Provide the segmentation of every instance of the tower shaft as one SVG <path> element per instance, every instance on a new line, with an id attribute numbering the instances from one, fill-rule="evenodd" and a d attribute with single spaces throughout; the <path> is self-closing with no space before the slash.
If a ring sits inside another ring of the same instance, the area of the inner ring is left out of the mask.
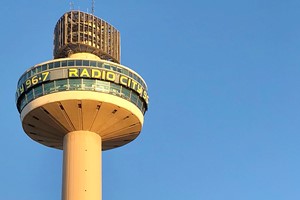
<path id="1" fill-rule="evenodd" d="M 87 131 L 74 131 L 65 135 L 63 145 L 63 172 L 62 195 L 62 200 L 102 200 L 101 178 L 102 180 L 101 173 L 102 169 L 101 150 L 102 146 L 101 141 L 101 137 L 97 134 L 93 132 Z"/>

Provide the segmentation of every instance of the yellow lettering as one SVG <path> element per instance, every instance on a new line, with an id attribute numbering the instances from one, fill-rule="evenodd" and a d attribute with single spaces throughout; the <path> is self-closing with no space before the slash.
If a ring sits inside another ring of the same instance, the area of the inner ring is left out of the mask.
<path id="1" fill-rule="evenodd" d="M 92 69 L 91 72 L 91 77 L 94 78 L 100 78 L 101 76 L 101 71 L 97 69 Z"/>
<path id="2" fill-rule="evenodd" d="M 23 83 L 21 87 L 19 87 L 19 91 L 21 95 L 24 91 L 24 86 Z"/>
<path id="3" fill-rule="evenodd" d="M 120 84 L 127 86 L 128 81 L 128 77 L 124 76 L 120 76 L 120 81 L 119 79 Z"/>
<path id="4" fill-rule="evenodd" d="M 127 86 L 130 87 L 131 83 L 131 79 L 129 77 Z"/>
<path id="5" fill-rule="evenodd" d="M 102 71 L 102 79 L 105 80 L 107 79 L 105 79 L 106 75 L 106 71 Z"/>
<path id="6" fill-rule="evenodd" d="M 116 74 L 112 72 L 109 72 L 108 70 L 106 77 L 107 80 L 111 81 L 115 81 L 116 77 Z"/>
<path id="7" fill-rule="evenodd" d="M 149 100 L 149 96 L 147 95 L 145 100 L 148 105 Z"/>
<path id="8" fill-rule="evenodd" d="M 74 69 L 72 68 L 70 69 L 69 70 L 69 75 L 68 73 L 69 77 L 78 77 L 78 69 Z"/>
<path id="9" fill-rule="evenodd" d="M 146 102 L 148 105 L 148 98 L 149 98 L 145 89 L 143 93 L 143 98 Z"/>
<path id="10" fill-rule="evenodd" d="M 46 72 L 44 72 L 42 73 L 43 81 L 46 81 L 48 77 L 49 73 L 48 71 Z"/>
<path id="11" fill-rule="evenodd" d="M 34 85 L 38 83 L 39 81 L 37 76 L 33 76 L 31 80 L 32 84 Z"/>
<path id="12" fill-rule="evenodd" d="M 137 92 L 141 95 L 142 95 L 143 89 L 143 88 L 139 83 L 137 86 Z"/>
<path id="13" fill-rule="evenodd" d="M 132 81 L 131 88 L 135 90 L 136 90 L 136 88 L 137 82 L 133 80 Z"/>
<path id="14" fill-rule="evenodd" d="M 81 77 L 90 77 L 90 76 L 86 68 L 85 68 L 81 71 L 80 76 Z"/>
<path id="15" fill-rule="evenodd" d="M 26 87 L 27 89 L 31 87 L 31 80 L 29 79 L 27 79 L 25 83 L 26 85 Z"/>

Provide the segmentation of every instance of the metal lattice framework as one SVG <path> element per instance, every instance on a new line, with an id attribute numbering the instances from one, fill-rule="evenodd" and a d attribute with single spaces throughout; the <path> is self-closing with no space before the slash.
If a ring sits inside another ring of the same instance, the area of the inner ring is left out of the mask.
<path id="1" fill-rule="evenodd" d="M 118 30 L 104 20 L 98 18 L 91 14 L 86 13 L 79 11 L 71 11 L 64 14 L 58 21 L 55 27 L 54 36 L 54 58 L 61 58 L 68 57 L 75 53 L 83 53 L 81 52 L 91 53 L 105 60 L 114 61 L 112 62 L 120 63 L 120 34 Z"/>

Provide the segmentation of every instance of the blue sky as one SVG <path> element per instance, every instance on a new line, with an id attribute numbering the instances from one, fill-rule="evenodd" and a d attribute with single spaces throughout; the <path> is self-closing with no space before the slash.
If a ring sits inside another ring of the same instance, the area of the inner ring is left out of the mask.
<path id="1" fill-rule="evenodd" d="M 142 75 L 148 85 L 150 98 L 149 110 L 146 114 L 143 131 L 137 139 L 126 146 L 103 153 L 103 199 L 108 200 L 122 199 L 205 200 L 287 200 L 300 199 L 300 89 L 300 2 L 295 0 L 231 0 L 225 1 L 217 0 L 209 1 L 193 0 L 183 1 L 173 0 L 133 1 L 100 1 L 96 1 L 95 15 L 111 23 L 121 32 L 122 42 L 122 64 L 130 67 Z M 33 141 L 23 132 L 14 100 L 17 80 L 26 69 L 38 63 L 52 59 L 53 31 L 56 22 L 63 13 L 69 10 L 69 1 L 54 0 L 50 1 L 30 1 L 4 1 L 0 7 L 1 25 L 1 71 L 0 76 L 2 81 L 0 117 L 2 129 L 0 167 L 0 185 L 1 199 L 11 200 L 60 199 L 61 187 L 62 152 L 57 150 L 45 147 Z M 74 1 L 74 8 L 84 11 L 90 10 L 90 1 L 79 1 Z"/>

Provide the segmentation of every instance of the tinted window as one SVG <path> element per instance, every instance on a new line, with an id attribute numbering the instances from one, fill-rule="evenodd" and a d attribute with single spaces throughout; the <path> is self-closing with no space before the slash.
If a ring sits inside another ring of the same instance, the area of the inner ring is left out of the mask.
<path id="1" fill-rule="evenodd" d="M 97 67 L 102 68 L 103 64 L 102 62 L 97 62 Z"/>
<path id="2" fill-rule="evenodd" d="M 131 96 L 131 100 L 135 105 L 137 102 L 138 97 L 136 93 L 132 92 Z"/>
<path id="3" fill-rule="evenodd" d="M 48 66 L 49 69 L 52 69 L 53 67 L 53 63 L 49 63 Z"/>
<path id="4" fill-rule="evenodd" d="M 41 66 L 38 66 L 36 69 L 37 74 L 38 73 L 41 72 Z"/>
<path id="5" fill-rule="evenodd" d="M 52 91 L 56 91 L 55 90 L 54 82 L 49 82 L 45 84 L 44 85 L 44 94 L 48 94 L 54 92 Z"/>
<path id="6" fill-rule="evenodd" d="M 127 98 L 125 99 L 130 99 L 130 92 L 132 92 L 128 89 L 124 87 L 122 87 L 122 93 L 124 96 L 125 97 Z"/>
<path id="7" fill-rule="evenodd" d="M 74 60 L 69 60 L 67 61 L 68 65 L 69 66 L 74 66 Z"/>
<path id="8" fill-rule="evenodd" d="M 72 90 L 80 90 L 81 88 L 81 79 L 69 79 L 69 89 Z"/>
<path id="9" fill-rule="evenodd" d="M 93 90 L 94 88 L 95 80 L 91 79 L 83 79 L 83 89 L 89 90 Z"/>
<path id="10" fill-rule="evenodd" d="M 119 94 L 121 89 L 120 85 L 119 85 L 112 83 L 111 82 L 111 86 L 109 87 L 111 87 L 111 91 L 114 93 Z"/>
<path id="11" fill-rule="evenodd" d="M 65 60 L 66 61 L 61 61 L 61 66 L 63 67 L 67 66 L 67 61 Z"/>
<path id="12" fill-rule="evenodd" d="M 55 62 L 54 64 L 54 68 L 59 68 L 60 66 L 60 62 Z"/>
<path id="13" fill-rule="evenodd" d="M 31 90 L 27 93 L 26 97 L 27 96 L 28 103 L 29 102 L 33 100 L 33 90 Z"/>
<path id="14" fill-rule="evenodd" d="M 46 65 L 42 65 L 42 71 L 48 70 L 47 69 L 47 65 L 45 64 Z"/>
<path id="15" fill-rule="evenodd" d="M 97 66 L 96 63 L 97 65 L 96 61 L 90 61 L 90 66 L 97 67 Z"/>
<path id="16" fill-rule="evenodd" d="M 75 63 L 76 66 L 82 66 L 82 60 L 76 60 Z"/>
<path id="17" fill-rule="evenodd" d="M 89 66 L 89 61 L 87 60 L 83 60 L 83 66 Z"/>
<path id="18" fill-rule="evenodd" d="M 39 97 L 43 95 L 43 89 L 41 84 L 40 86 L 39 86 L 35 88 L 34 87 L 35 98 Z"/>
<path id="19" fill-rule="evenodd" d="M 68 86 L 67 83 L 67 79 L 62 79 L 64 80 L 59 80 L 55 81 L 56 90 L 61 91 L 67 90 Z"/>
<path id="20" fill-rule="evenodd" d="M 95 90 L 97 91 L 108 92 L 109 91 L 110 83 L 108 82 L 106 82 L 98 80 L 96 82 L 96 86 Z"/>

